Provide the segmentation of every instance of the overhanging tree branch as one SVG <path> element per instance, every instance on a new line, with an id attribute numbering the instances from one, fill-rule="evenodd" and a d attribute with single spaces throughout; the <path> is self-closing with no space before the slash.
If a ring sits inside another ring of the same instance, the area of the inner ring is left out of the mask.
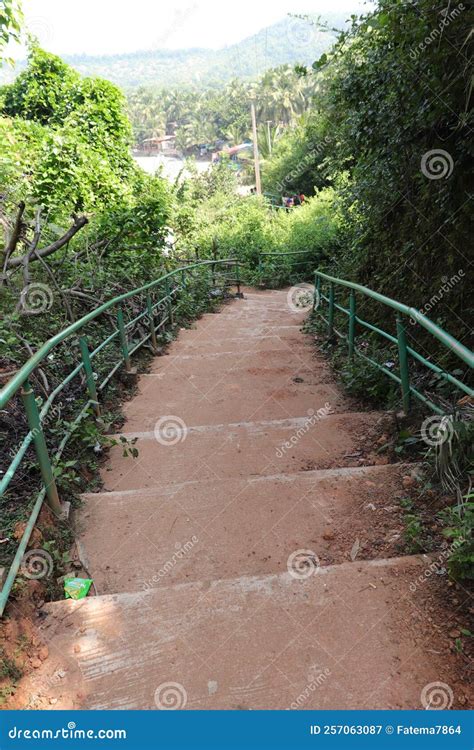
<path id="1" fill-rule="evenodd" d="M 73 236 L 83 227 L 89 222 L 88 218 L 84 216 L 79 217 L 74 215 L 73 217 L 74 223 L 62 237 L 49 245 L 36 251 L 34 255 L 30 259 L 31 262 L 49 256 L 56 252 L 70 241 Z M 7 270 L 21 266 L 25 261 L 25 256 L 10 258 L 6 266 Z"/>

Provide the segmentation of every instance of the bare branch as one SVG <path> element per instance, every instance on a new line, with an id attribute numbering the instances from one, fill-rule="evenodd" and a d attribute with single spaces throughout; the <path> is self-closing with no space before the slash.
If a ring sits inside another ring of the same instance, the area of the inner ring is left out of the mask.
<path id="1" fill-rule="evenodd" d="M 35 253 L 41 237 L 41 216 L 42 210 L 39 206 L 36 211 L 35 220 L 35 226 L 33 238 L 29 246 L 28 251 L 22 258 L 23 260 L 23 281 L 25 289 L 29 288 L 30 282 L 29 265 L 30 261 Z"/>
<path id="2" fill-rule="evenodd" d="M 37 258 L 45 269 L 51 280 L 53 284 L 62 298 L 66 309 L 67 315 L 71 323 L 75 322 L 75 317 L 71 307 L 67 298 L 62 291 L 60 287 L 55 278 L 53 271 L 43 258 L 39 257 Z"/>
<path id="3" fill-rule="evenodd" d="M 3 251 L 3 275 L 5 272 L 11 255 L 15 250 L 21 234 L 22 224 L 22 219 L 25 209 L 25 204 L 23 201 L 18 204 L 18 211 L 12 232 Z"/>
<path id="4" fill-rule="evenodd" d="M 36 371 L 40 377 L 43 387 L 43 391 L 46 397 L 48 397 L 50 390 L 49 382 L 42 368 L 38 367 Z M 28 341 L 23 337 L 16 331 L 16 335 L 19 340 L 23 343 L 30 357 L 34 356 L 34 352 Z"/>
<path id="5" fill-rule="evenodd" d="M 74 235 L 89 222 L 88 218 L 84 216 L 73 216 L 74 222 L 67 232 L 59 239 L 47 246 L 37 251 L 31 259 L 31 261 L 46 257 L 54 253 L 69 242 Z M 24 263 L 24 256 L 17 258 L 10 258 L 7 264 L 7 269 L 11 269 L 19 266 Z"/>

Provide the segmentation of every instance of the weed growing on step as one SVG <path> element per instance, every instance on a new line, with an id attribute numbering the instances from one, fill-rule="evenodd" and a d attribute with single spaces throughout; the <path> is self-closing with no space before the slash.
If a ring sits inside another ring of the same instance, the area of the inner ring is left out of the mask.
<path id="1" fill-rule="evenodd" d="M 431 540 L 427 535 L 425 526 L 421 516 L 416 510 L 414 502 L 410 498 L 405 498 L 400 501 L 400 504 L 404 510 L 403 521 L 405 526 L 404 531 L 404 536 L 407 552 L 410 554 L 414 554 L 428 551 L 431 546 Z"/>
<path id="2" fill-rule="evenodd" d="M 474 518 L 474 493 L 470 493 L 466 498 L 466 502 L 462 505 L 448 508 L 440 512 L 439 517 L 445 527 L 443 531 L 444 536 L 455 544 L 455 550 L 448 559 L 448 567 L 453 579 L 474 579 L 474 542 L 473 538 Z"/>
<path id="3" fill-rule="evenodd" d="M 4 648 L 0 647 L 0 706 L 6 703 L 10 697 L 14 694 L 17 683 L 21 677 L 22 673 L 15 661 L 6 654 Z"/>

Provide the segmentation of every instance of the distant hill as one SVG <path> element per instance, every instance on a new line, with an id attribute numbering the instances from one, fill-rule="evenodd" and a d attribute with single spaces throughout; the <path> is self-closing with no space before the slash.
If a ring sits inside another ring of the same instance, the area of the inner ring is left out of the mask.
<path id="1" fill-rule="evenodd" d="M 296 18 L 289 17 L 234 45 L 215 50 L 204 49 L 162 50 L 151 50 L 110 56 L 62 55 L 63 59 L 85 76 L 99 76 L 112 81 L 125 89 L 133 88 L 142 85 L 155 85 L 159 87 L 176 87 L 194 85 L 214 86 L 237 77 L 244 79 L 254 78 L 269 68 L 283 64 L 310 63 L 330 48 L 335 38 L 335 33 L 318 30 L 306 21 Z M 325 14 L 324 21 L 331 27 L 341 28 L 345 27 L 345 16 L 340 14 Z M 0 83 L 9 82 L 25 64 L 19 63 L 14 71 L 4 69 L 0 71 Z"/>

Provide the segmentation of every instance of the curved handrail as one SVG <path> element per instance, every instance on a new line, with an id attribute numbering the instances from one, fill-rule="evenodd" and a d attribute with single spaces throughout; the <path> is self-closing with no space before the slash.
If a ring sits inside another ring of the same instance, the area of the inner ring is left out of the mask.
<path id="1" fill-rule="evenodd" d="M 32 509 L 0 594 L 0 616 L 2 615 L 44 500 L 48 499 L 49 504 L 54 513 L 62 512 L 53 471 L 53 463 L 60 460 L 66 444 L 75 428 L 91 409 L 95 409 L 96 417 L 100 415 L 98 393 L 122 365 L 131 373 L 130 356 L 148 340 L 156 347 L 156 333 L 166 321 L 173 323 L 172 300 L 175 293 L 168 280 L 180 272 L 183 276 L 183 286 L 186 273 L 196 268 L 210 267 L 213 278 L 215 265 L 235 265 L 237 278 L 226 280 L 236 286 L 240 295 L 239 261 L 232 258 L 201 261 L 174 269 L 155 280 L 111 299 L 58 333 L 43 344 L 37 351 L 17 372 L 0 391 L 0 407 L 4 407 L 20 389 L 28 422 L 29 430 L 0 481 L 0 497 L 7 489 L 29 447 L 33 442 L 42 479 L 42 486 Z M 79 337 L 82 362 L 70 372 L 49 396 L 40 411 L 28 378 L 55 347 L 115 305 L 119 305 L 117 316 L 118 328 L 90 353 L 85 337 Z M 56 396 L 80 371 L 85 373 L 85 389 L 88 394 L 86 402 L 78 415 L 65 432 L 54 456 L 50 458 L 43 431 L 43 421 Z M 119 336 L 122 352 L 121 357 L 101 384 L 96 386 L 91 360 L 102 348 Z M 125 324 L 121 303 L 125 300 L 147 291 L 146 311 Z M 146 315 L 149 319 L 149 333 L 130 349 L 127 340 L 127 329 Z M 154 320 L 154 309 L 164 301 L 168 301 L 168 315 L 156 326 Z M 153 304 L 149 291 L 165 281 L 166 285 L 165 297 Z"/>
<path id="2" fill-rule="evenodd" d="M 406 305 L 383 295 L 359 284 L 334 277 L 316 270 L 316 276 L 331 282 L 362 293 L 415 320 L 443 344 L 454 351 L 462 360 L 472 368 L 474 365 L 474 353 L 452 336 L 446 332 L 417 309 Z"/>
<path id="3" fill-rule="evenodd" d="M 3 408 L 36 368 L 53 349 L 71 335 L 77 332 L 87 324 L 114 306 L 140 293 L 148 291 L 174 275 L 180 273 L 184 270 L 188 272 L 193 268 L 224 263 L 237 263 L 235 259 L 200 261 L 185 267 L 181 267 L 165 274 L 156 280 L 147 284 L 113 298 L 89 313 L 58 333 L 43 344 L 35 353 L 17 372 L 0 391 L 0 408 Z"/>

